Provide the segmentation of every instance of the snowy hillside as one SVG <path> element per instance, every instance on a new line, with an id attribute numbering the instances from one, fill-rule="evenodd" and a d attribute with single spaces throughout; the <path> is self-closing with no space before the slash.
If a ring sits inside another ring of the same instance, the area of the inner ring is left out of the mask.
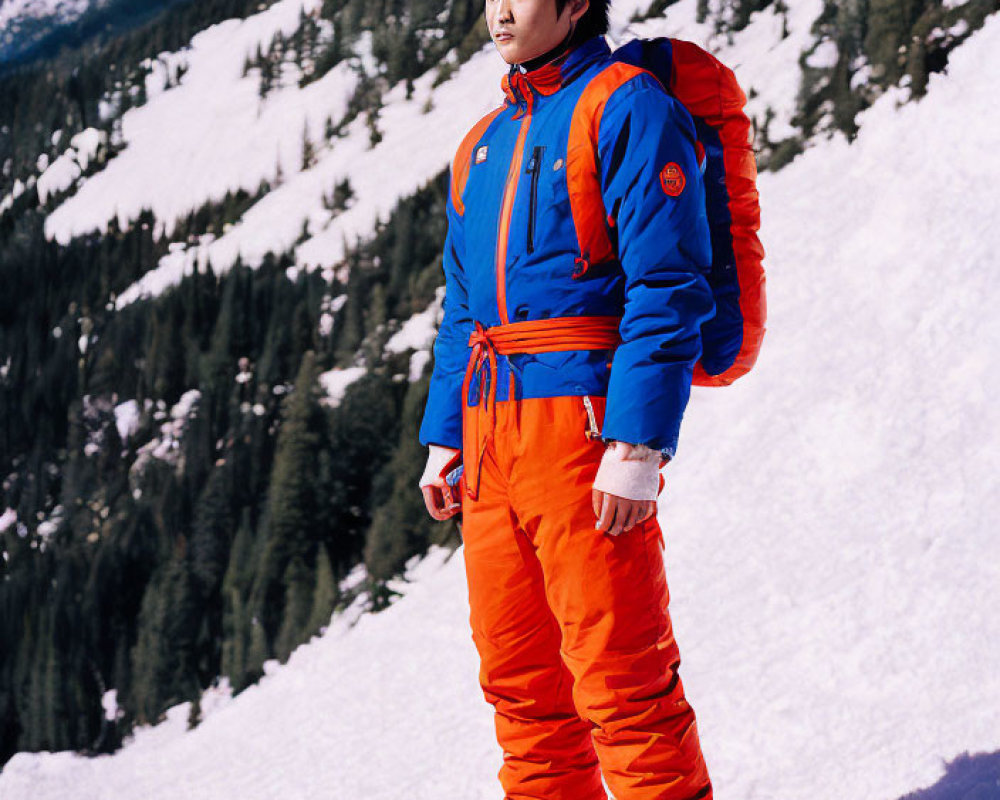
<path id="1" fill-rule="evenodd" d="M 298 265 L 305 269 L 331 268 L 343 259 L 344 245 L 371 234 L 377 217 L 386 218 L 400 196 L 413 192 L 447 165 L 463 134 L 478 118 L 502 101 L 498 56 L 487 47 L 435 89 L 436 70 L 419 77 L 409 101 L 401 84 L 386 95 L 378 124 L 383 139 L 372 148 L 367 123 L 361 117 L 348 127 L 346 136 L 318 148 L 316 165 L 301 169 L 303 131 L 315 144 L 327 117 L 339 119 L 356 84 L 356 69 L 347 60 L 319 81 L 299 90 L 296 69 L 288 68 L 278 88 L 258 103 L 256 75 L 240 75 L 245 56 L 280 31 L 287 34 L 297 25 L 300 9 L 314 12 L 322 0 L 282 0 L 267 10 L 246 20 L 231 20 L 198 33 L 187 51 L 163 56 L 146 84 L 150 102 L 123 115 L 121 132 L 128 147 L 63 203 L 46 220 L 46 234 L 60 243 L 94 229 L 105 231 L 112 217 L 123 227 L 149 207 L 168 229 L 185 213 L 240 187 L 250 192 L 280 169 L 284 182 L 256 204 L 223 236 L 175 248 L 158 267 L 116 298 L 119 308 L 143 295 L 158 294 L 191 272 L 195 263 L 223 272 L 241 255 L 245 264 L 258 265 L 266 252 L 294 249 Z M 741 81 L 754 96 L 749 112 L 762 116 L 769 107 L 778 111 L 771 130 L 788 129 L 798 87 L 798 58 L 810 41 L 810 27 L 822 9 L 822 0 L 800 0 L 788 17 L 789 36 L 782 38 L 783 20 L 771 9 L 761 13 L 729 43 L 711 41 L 711 26 L 696 24 L 697 0 L 679 0 L 665 17 L 628 27 L 633 13 L 647 9 L 649 0 L 620 0 L 614 4 L 612 40 L 670 34 L 709 44 L 740 72 Z M 349 176 L 356 200 L 343 214 L 323 209 L 322 198 L 337 181 Z M 47 194 L 69 189 L 80 172 L 53 164 L 37 179 Z M 179 87 L 164 91 L 166 77 L 182 64 L 187 70 Z M 412 131 L 434 131 L 434 136 L 414 136 Z M 305 225 L 309 235 L 297 245 Z"/>
<path id="2" fill-rule="evenodd" d="M 63 44 L 78 45 L 98 34 L 126 30 L 149 18 L 165 7 L 189 0 L 71 0 L 0 0 L 0 68 L 7 62 L 18 63 L 56 53 Z"/>
<path id="3" fill-rule="evenodd" d="M 78 18 L 89 6 L 93 4 L 93 0 L 4 0 L 0 5 L 0 30 L 9 33 L 17 30 L 18 25 L 29 19 L 47 19 L 57 23 L 66 23 Z"/>
<path id="4" fill-rule="evenodd" d="M 1000 14 L 953 53 L 947 74 L 932 76 L 926 98 L 903 106 L 891 91 L 863 115 L 858 139 L 819 142 L 785 169 L 761 177 L 770 325 L 755 373 L 726 390 L 696 389 L 660 506 L 675 625 L 684 660 L 682 671 L 720 800 L 893 800 L 940 780 L 945 765 L 964 753 L 1000 753 L 1000 547 L 996 539 L 1000 499 L 1000 287 L 997 276 L 1000 155 L 995 147 L 994 76 L 1000 73 Z M 376 800 L 497 797 L 500 753 L 493 740 L 491 713 L 476 685 L 476 659 L 469 634 L 461 551 L 448 562 L 438 550 L 414 569 L 404 597 L 387 611 L 349 626 L 347 616 L 238 698 L 206 697 L 201 727 L 184 733 L 187 707 L 176 707 L 165 724 L 141 731 L 120 754 L 88 760 L 69 754 L 18 754 L 0 774 L 0 794 L 5 800 L 211 798 L 334 798 Z M 419 87 L 411 104 L 398 97 L 385 111 L 385 141 L 371 154 L 339 142 L 321 168 L 334 176 L 352 161 L 361 171 L 414 142 L 413 125 L 445 123 L 447 115 L 420 117 L 428 87 Z M 121 213 L 156 198 L 109 168 L 103 191 L 72 199 L 49 221 L 58 232 L 103 220 L 102 198 L 120 193 Z M 377 189 L 383 178 L 355 172 L 361 209 L 319 226 L 299 251 L 317 259 L 344 232 L 357 233 L 390 200 Z M 492 87 L 503 69 L 497 57 L 485 52 L 438 91 L 435 107 L 464 98 L 463 113 L 478 112 L 477 87 Z M 311 176 L 300 175 L 272 200 L 270 235 L 279 240 L 315 198 Z M 420 137 L 420 162 L 399 175 L 398 190 L 439 169 L 461 123 L 439 135 Z M 174 210 L 225 184 L 220 172 L 216 188 L 204 182 L 159 200 Z M 212 247 L 253 247 L 248 226 Z M 301 107 L 288 127 L 297 130 L 308 111 Z M 975 798 L 1000 797 L 984 784 Z"/>
<path id="5" fill-rule="evenodd" d="M 17 57 L 60 27 L 76 21 L 89 9 L 102 5 L 102 0 L 3 0 L 0 4 L 0 62 Z"/>

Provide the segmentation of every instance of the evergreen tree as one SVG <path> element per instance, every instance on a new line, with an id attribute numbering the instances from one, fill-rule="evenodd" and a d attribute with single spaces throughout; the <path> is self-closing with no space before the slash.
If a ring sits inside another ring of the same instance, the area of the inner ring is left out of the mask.
<path id="1" fill-rule="evenodd" d="M 288 563 L 283 578 L 285 589 L 285 602 L 282 622 L 277 637 L 275 647 L 276 656 L 282 663 L 286 662 L 291 653 L 306 637 L 308 633 L 307 627 L 313 602 L 313 587 L 315 580 L 313 572 L 301 555 L 294 555 Z"/>
<path id="2" fill-rule="evenodd" d="M 339 590 L 334 576 L 329 557 L 324 547 L 320 547 L 317 557 L 317 563 L 315 572 L 316 581 L 313 593 L 313 603 L 306 627 L 306 635 L 321 633 L 329 624 L 339 596 Z"/>
<path id="3" fill-rule="evenodd" d="M 250 509 L 245 507 L 241 516 L 241 522 L 231 549 L 228 567 L 222 584 L 223 610 L 222 655 L 221 672 L 228 677 L 234 693 L 239 693 L 248 685 L 247 668 L 251 629 L 247 606 L 249 592 L 252 582 L 254 536 L 250 519 Z"/>
<path id="4" fill-rule="evenodd" d="M 316 155 L 315 148 L 310 138 L 309 131 L 308 120 L 305 120 L 303 125 L 301 159 L 301 170 L 304 171 L 308 170 L 314 166 L 316 162 Z"/>
<path id="5" fill-rule="evenodd" d="M 365 546 L 365 563 L 369 576 L 377 583 L 382 583 L 400 572 L 409 557 L 424 552 L 431 541 L 443 542 L 456 539 L 453 523 L 443 527 L 430 520 L 423 506 L 422 496 L 414 490 L 423 469 L 425 454 L 417 435 L 429 384 L 426 379 L 410 386 L 404 402 L 399 444 L 391 460 L 378 475 L 373 503 L 375 510 Z"/>
<path id="6" fill-rule="evenodd" d="M 189 713 L 187 721 L 187 729 L 191 730 L 197 727 L 200 723 L 202 719 L 202 713 L 201 702 L 202 692 L 199 690 L 192 701 L 189 709 Z"/>
<path id="7" fill-rule="evenodd" d="M 191 540 L 191 554 L 193 575 L 198 579 L 202 596 L 211 598 L 218 591 L 229 559 L 229 547 L 234 534 L 231 507 L 233 489 L 231 482 L 231 470 L 224 460 L 213 469 L 197 505 Z"/>
<path id="8" fill-rule="evenodd" d="M 250 621 L 250 648 L 247 656 L 246 667 L 246 679 L 250 682 L 256 682 L 263 674 L 263 663 L 270 658 L 270 651 L 267 644 L 267 638 L 263 624 L 255 614 Z"/>
<path id="9" fill-rule="evenodd" d="M 318 452 L 321 446 L 322 413 L 319 405 L 318 372 L 313 352 L 308 350 L 302 360 L 293 392 L 284 400 L 270 485 L 266 534 L 256 578 L 254 609 L 270 638 L 275 636 L 283 614 L 288 586 L 284 582 L 289 563 L 296 558 L 306 565 L 311 565 L 315 540 L 314 525 L 317 517 L 318 501 L 316 481 Z M 308 570 L 294 570 L 291 574 L 298 592 L 301 588 L 298 583 L 304 581 L 311 591 L 312 575 Z"/>
<path id="10" fill-rule="evenodd" d="M 201 619 L 196 582 L 182 553 L 167 564 L 165 569 L 152 581 L 143 600 L 140 618 L 138 641 L 132 655 L 134 670 L 131 704 L 136 711 L 137 721 L 148 723 L 157 721 L 164 710 L 174 704 L 193 698 L 198 687 L 196 642 Z"/>

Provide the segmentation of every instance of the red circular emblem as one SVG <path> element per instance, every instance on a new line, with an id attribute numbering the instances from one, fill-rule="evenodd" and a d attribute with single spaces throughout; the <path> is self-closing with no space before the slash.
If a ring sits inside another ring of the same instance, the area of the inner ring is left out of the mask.
<path id="1" fill-rule="evenodd" d="M 663 191 L 669 196 L 676 197 L 681 194 L 686 184 L 686 178 L 678 163 L 670 162 L 661 171 L 660 176 L 660 180 Z"/>

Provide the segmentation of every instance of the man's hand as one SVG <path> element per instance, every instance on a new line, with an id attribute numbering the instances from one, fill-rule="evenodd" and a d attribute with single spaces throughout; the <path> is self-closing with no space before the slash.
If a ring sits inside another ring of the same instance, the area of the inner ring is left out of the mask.
<path id="1" fill-rule="evenodd" d="M 592 489 L 592 503 L 597 522 L 594 529 L 606 531 L 614 536 L 618 535 L 629 530 L 655 513 L 657 505 L 655 500 L 632 500 L 595 489 Z"/>
<path id="2" fill-rule="evenodd" d="M 456 515 L 461 509 L 461 502 L 453 502 L 449 505 L 443 489 L 446 485 L 442 479 L 441 485 L 430 484 L 421 487 L 426 507 L 429 513 L 435 520 L 444 521 Z"/>
<path id="3" fill-rule="evenodd" d="M 601 462 L 592 491 L 592 503 L 597 522 L 595 529 L 605 531 L 616 537 L 655 514 L 660 483 L 659 466 L 662 454 L 643 445 L 636 445 L 619 441 L 609 441 Z"/>
<path id="4" fill-rule="evenodd" d="M 431 444 L 429 448 L 428 461 L 419 483 L 427 510 L 431 517 L 439 521 L 444 521 L 456 515 L 461 509 L 460 486 L 451 487 L 447 483 L 444 476 L 460 463 L 461 454 L 459 450 Z"/>

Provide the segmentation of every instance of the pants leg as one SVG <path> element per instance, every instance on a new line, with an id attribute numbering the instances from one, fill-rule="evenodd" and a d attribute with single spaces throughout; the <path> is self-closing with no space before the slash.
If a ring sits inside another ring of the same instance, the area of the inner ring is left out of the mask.
<path id="1" fill-rule="evenodd" d="M 572 694 L 572 677 L 559 656 L 561 631 L 547 604 L 541 568 L 533 546 L 520 526 L 509 502 L 507 479 L 490 444 L 482 460 L 479 497 L 475 502 L 463 495 L 463 542 L 469 590 L 471 634 L 481 658 L 480 681 L 486 700 L 495 707 L 496 734 L 505 756 L 499 776 L 507 800 L 607 800 L 591 736 L 591 726 L 578 717 Z"/>
<path id="2" fill-rule="evenodd" d="M 680 659 L 668 611 L 669 596 L 660 545 L 660 530 L 655 516 L 617 537 L 596 530 L 590 494 L 604 444 L 585 437 L 586 411 L 579 396 L 523 400 L 518 417 L 517 452 L 512 455 L 512 497 L 524 533 L 535 547 L 543 575 L 546 597 L 561 629 L 561 656 L 574 677 L 573 700 L 579 715 L 593 726 L 593 739 L 604 776 L 616 800 L 693 800 L 712 797 L 712 788 L 700 747 L 694 712 L 685 697 L 678 670 Z M 603 420 L 604 398 L 593 397 L 595 412 Z"/>

